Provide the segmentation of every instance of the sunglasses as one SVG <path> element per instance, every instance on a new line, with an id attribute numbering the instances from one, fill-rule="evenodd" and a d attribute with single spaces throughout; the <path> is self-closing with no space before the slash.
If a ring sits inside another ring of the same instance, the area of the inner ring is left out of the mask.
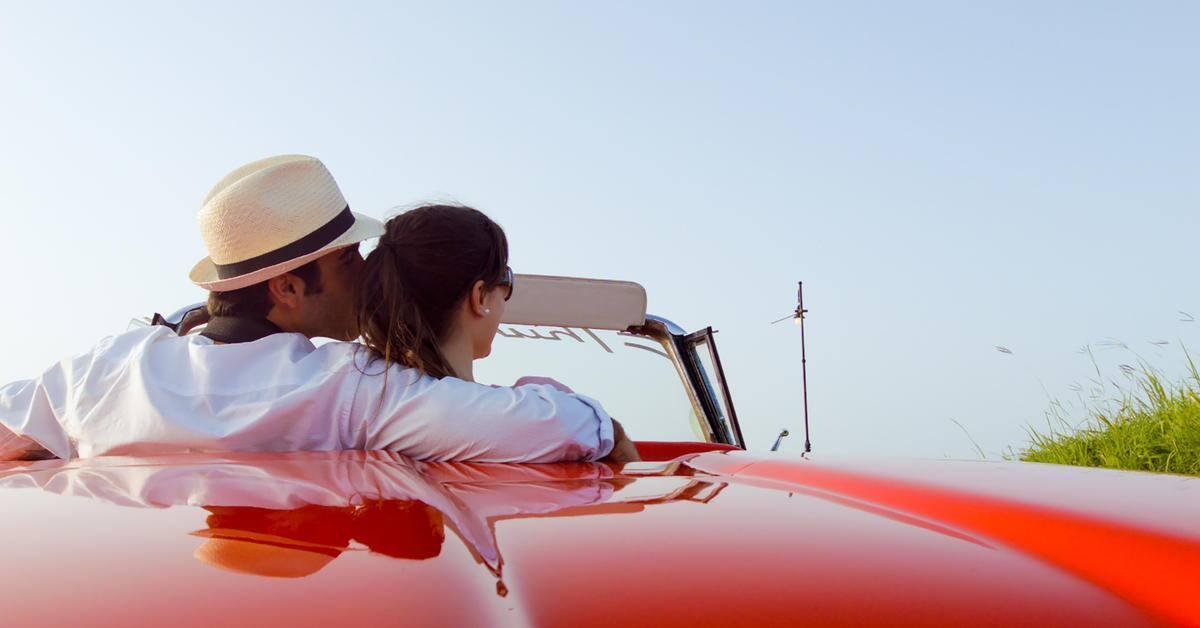
<path id="1" fill-rule="evenodd" d="M 513 270 L 510 266 L 506 266 L 504 273 L 501 279 L 496 285 L 499 287 L 506 287 L 507 291 L 504 300 L 506 301 L 510 300 L 514 292 L 515 278 Z"/>

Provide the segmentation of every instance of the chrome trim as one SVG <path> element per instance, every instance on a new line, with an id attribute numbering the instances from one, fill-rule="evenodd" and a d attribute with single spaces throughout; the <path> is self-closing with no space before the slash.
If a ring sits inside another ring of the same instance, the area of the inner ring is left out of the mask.
<path id="1" fill-rule="evenodd" d="M 157 312 L 149 317 L 142 317 L 131 320 L 129 329 L 159 325 L 164 326 L 174 331 L 179 335 L 186 335 L 198 327 L 207 323 L 209 318 L 205 302 L 199 302 L 179 309 L 167 317 Z"/>
<path id="2" fill-rule="evenodd" d="M 679 326 L 664 318 L 647 314 L 645 325 L 627 328 L 626 332 L 658 342 L 666 353 L 675 368 L 690 402 L 705 442 L 713 443 L 718 441 L 712 428 L 710 417 L 689 373 L 684 356 L 679 352 L 684 334 Z"/>
<path id="3" fill-rule="evenodd" d="M 730 394 L 711 327 L 689 334 L 676 324 L 663 317 L 647 314 L 645 324 L 628 328 L 625 332 L 657 341 L 668 355 L 674 365 L 691 403 L 706 442 L 736 445 L 742 448 L 746 447 Z M 715 372 L 709 373 L 702 364 L 696 349 L 701 340 L 710 344 L 710 352 Z M 721 411 L 723 400 L 725 412 Z"/>
<path id="4" fill-rule="evenodd" d="M 660 323 L 664 326 L 669 333 L 680 336 L 686 335 L 686 331 L 678 325 L 666 318 L 647 313 L 645 317 L 646 321 Z"/>
<path id="5" fill-rule="evenodd" d="M 174 325 L 178 325 L 188 313 L 199 308 L 206 306 L 206 302 L 197 302 L 179 309 L 175 312 L 168 316 L 164 317 L 166 321 Z"/>

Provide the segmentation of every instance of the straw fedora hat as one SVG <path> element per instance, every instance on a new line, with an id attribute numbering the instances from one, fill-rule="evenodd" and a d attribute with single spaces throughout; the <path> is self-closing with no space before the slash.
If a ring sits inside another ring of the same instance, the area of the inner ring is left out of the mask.
<path id="1" fill-rule="evenodd" d="M 320 160 L 306 155 L 282 155 L 251 162 L 229 173 L 212 188 L 198 214 L 199 229 L 209 255 L 191 269 L 190 280 L 209 291 L 228 291 L 247 287 L 295 269 L 332 251 L 381 235 L 385 229 L 379 220 L 351 211 L 335 180 Z"/>

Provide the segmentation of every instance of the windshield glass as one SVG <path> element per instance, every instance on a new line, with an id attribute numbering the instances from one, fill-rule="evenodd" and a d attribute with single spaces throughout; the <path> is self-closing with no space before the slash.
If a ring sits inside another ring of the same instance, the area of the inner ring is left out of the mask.
<path id="1" fill-rule="evenodd" d="M 655 340 L 623 332 L 577 328 L 501 324 L 490 356 L 475 363 L 476 378 L 480 383 L 510 385 L 523 376 L 542 376 L 552 378 L 568 386 L 578 393 L 598 400 L 612 417 L 620 421 L 632 439 L 656 441 L 704 441 L 686 391 L 672 361 L 662 346 Z"/>

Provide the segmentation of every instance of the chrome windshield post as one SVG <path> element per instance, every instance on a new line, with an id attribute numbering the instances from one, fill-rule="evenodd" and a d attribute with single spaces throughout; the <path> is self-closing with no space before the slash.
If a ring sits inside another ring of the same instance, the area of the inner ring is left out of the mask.
<path id="1" fill-rule="evenodd" d="M 629 328 L 628 332 L 655 340 L 662 346 L 674 364 L 692 404 L 696 416 L 701 418 L 700 427 L 706 441 L 737 446 L 744 449 L 745 445 L 713 336 L 714 331 L 710 326 L 689 335 L 679 326 L 667 319 L 647 314 L 645 325 Z M 701 347 L 706 348 L 706 355 L 701 355 Z"/>

